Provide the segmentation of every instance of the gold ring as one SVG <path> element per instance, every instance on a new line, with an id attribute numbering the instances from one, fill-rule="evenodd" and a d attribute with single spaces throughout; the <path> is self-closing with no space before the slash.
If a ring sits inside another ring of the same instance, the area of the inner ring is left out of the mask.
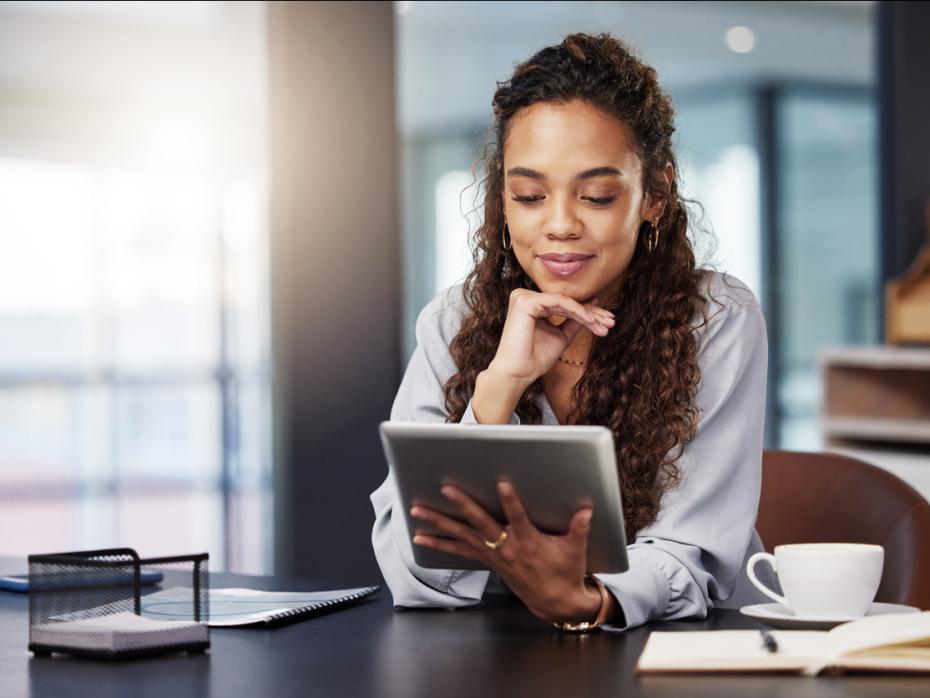
<path id="1" fill-rule="evenodd" d="M 506 530 L 502 530 L 499 538 L 495 541 L 484 540 L 484 544 L 490 549 L 495 550 L 505 543 L 508 537 Z"/>

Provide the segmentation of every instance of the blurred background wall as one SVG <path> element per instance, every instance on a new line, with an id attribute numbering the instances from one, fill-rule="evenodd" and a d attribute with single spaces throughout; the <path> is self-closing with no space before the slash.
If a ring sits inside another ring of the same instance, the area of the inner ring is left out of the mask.
<path id="1" fill-rule="evenodd" d="M 696 225 L 716 238 L 717 250 L 710 254 L 711 237 L 696 233 L 705 260 L 743 279 L 763 301 L 770 330 L 772 369 L 768 443 L 788 448 L 815 448 L 818 442 L 815 350 L 823 344 L 875 342 L 878 338 L 877 305 L 881 298 L 877 264 L 877 105 L 874 86 L 874 11 L 871 3 L 584 2 L 535 4 L 532 10 L 520 3 L 416 3 L 403 4 L 398 21 L 399 112 L 405 167 L 404 229 L 407 239 L 406 354 L 412 351 L 411 316 L 439 289 L 463 277 L 468 256 L 461 254 L 468 227 L 458 211 L 472 208 L 474 188 L 458 195 L 472 180 L 469 168 L 481 152 L 495 80 L 505 79 L 515 63 L 570 31 L 611 32 L 629 43 L 655 69 L 677 105 L 678 146 L 686 193 L 704 204 L 706 216 Z"/>
<path id="2" fill-rule="evenodd" d="M 400 295 L 397 164 L 394 109 L 394 68 L 393 9 L 390 3 L 360 2 L 356 3 L 272 3 L 269 9 L 272 133 L 272 316 L 275 370 L 276 480 L 275 494 L 276 568 L 289 573 L 361 585 L 379 576 L 370 543 L 373 514 L 368 497 L 386 471 L 376 425 L 388 417 L 399 379 Z"/>
<path id="3" fill-rule="evenodd" d="M 678 148 L 686 192 L 705 207 L 693 230 L 702 261 L 744 279 L 762 300 L 769 328 L 770 372 L 766 444 L 813 451 L 825 446 L 819 355 L 832 347 L 875 346 L 882 341 L 883 283 L 905 267 L 927 234 L 913 204 L 930 191 L 919 152 L 927 137 L 919 108 L 924 97 L 927 13 L 918 3 L 828 2 L 575 2 L 262 3 L 258 2 L 0 2 L 0 439 L 0 554 L 128 544 L 147 554 L 209 549 L 216 568 L 250 572 L 281 571 L 364 580 L 377 573 L 367 538 L 372 515 L 366 496 L 386 474 L 376 434 L 411 351 L 415 314 L 437 291 L 465 277 L 469 234 L 480 221 L 476 185 L 495 81 L 507 79 L 515 63 L 572 31 L 612 32 L 655 67 L 677 106 Z M 907 470 L 929 494 L 927 448 L 910 442 Z"/>

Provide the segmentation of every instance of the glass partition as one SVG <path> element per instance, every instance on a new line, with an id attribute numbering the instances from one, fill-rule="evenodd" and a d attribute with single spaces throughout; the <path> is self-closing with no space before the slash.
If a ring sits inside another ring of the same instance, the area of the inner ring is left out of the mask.
<path id="1" fill-rule="evenodd" d="M 879 279 L 879 246 L 877 224 L 877 181 L 876 106 L 872 94 L 865 90 L 786 89 L 776 101 L 778 184 L 777 278 L 772 280 L 777 294 L 778 336 L 770 337 L 771 350 L 778 352 L 780 371 L 777 395 L 779 447 L 794 449 L 816 449 L 821 446 L 818 419 L 821 396 L 816 353 L 824 347 L 877 343 L 878 339 L 878 304 L 883 297 Z"/>

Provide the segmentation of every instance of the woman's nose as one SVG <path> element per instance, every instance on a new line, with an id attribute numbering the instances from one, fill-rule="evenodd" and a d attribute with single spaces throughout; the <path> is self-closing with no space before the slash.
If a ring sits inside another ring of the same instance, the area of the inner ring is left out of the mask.
<path id="1" fill-rule="evenodd" d="M 571 200 L 564 197 L 553 196 L 549 214 L 545 222 L 543 232 L 549 237 L 560 239 L 578 237 L 580 233 L 580 222 L 575 214 Z"/>

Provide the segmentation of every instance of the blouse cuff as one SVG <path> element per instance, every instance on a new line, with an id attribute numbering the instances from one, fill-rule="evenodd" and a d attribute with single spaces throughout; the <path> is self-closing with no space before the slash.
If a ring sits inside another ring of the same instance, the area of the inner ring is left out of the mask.
<path id="1" fill-rule="evenodd" d="M 632 546 L 628 549 L 629 571 L 618 574 L 599 574 L 595 575 L 612 593 L 623 611 L 624 624 L 606 624 L 602 627 L 608 631 L 623 631 L 654 620 L 666 620 L 672 617 L 706 616 L 706 605 L 702 601 L 688 602 L 687 588 L 694 585 L 687 570 L 672 555 L 658 548 Z"/>
<path id="2" fill-rule="evenodd" d="M 471 399 L 470 400 L 460 421 L 460 424 L 479 424 L 474 416 Z M 519 425 L 521 422 L 519 417 L 515 412 L 511 414 L 509 425 Z"/>
<path id="3" fill-rule="evenodd" d="M 445 607 L 450 608 L 472 605 L 479 603 L 489 576 L 489 571 L 473 570 L 458 570 L 425 568 L 415 563 L 413 556 L 412 545 L 402 512 L 393 510 L 388 520 L 388 524 L 392 529 L 390 537 L 398 547 L 405 569 L 390 569 L 395 575 L 402 577 L 405 571 L 414 578 L 407 581 L 399 579 L 393 584 L 389 584 L 393 594 L 394 605 L 404 607 Z M 382 564 L 382 571 L 387 579 L 388 572 Z"/>

